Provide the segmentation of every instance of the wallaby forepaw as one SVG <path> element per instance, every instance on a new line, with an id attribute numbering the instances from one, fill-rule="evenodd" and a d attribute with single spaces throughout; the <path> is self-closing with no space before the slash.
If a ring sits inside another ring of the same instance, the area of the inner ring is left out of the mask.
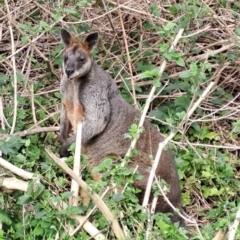
<path id="1" fill-rule="evenodd" d="M 63 145 L 62 145 L 59 152 L 60 158 L 67 157 L 71 156 L 70 155 L 70 153 L 67 148 Z"/>

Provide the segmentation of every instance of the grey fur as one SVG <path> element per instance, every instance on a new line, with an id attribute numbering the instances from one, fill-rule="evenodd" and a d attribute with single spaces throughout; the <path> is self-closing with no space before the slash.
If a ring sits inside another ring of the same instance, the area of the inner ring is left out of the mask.
<path id="1" fill-rule="evenodd" d="M 82 105 L 84 110 L 83 126 L 82 131 L 82 141 L 83 153 L 87 155 L 90 168 L 99 165 L 107 156 L 113 156 L 124 157 L 130 145 L 130 139 L 124 139 L 124 134 L 129 131 L 130 126 L 140 118 L 140 113 L 131 105 L 124 100 L 119 92 L 116 84 L 108 73 L 98 66 L 90 55 L 91 67 L 88 73 L 70 80 L 63 74 L 61 85 L 61 93 L 64 98 L 72 98 L 77 103 Z M 138 196 L 141 202 L 145 190 L 149 173 L 149 169 L 152 165 L 150 155 L 155 156 L 157 151 L 159 142 L 163 141 L 162 135 L 145 119 L 144 126 L 144 131 L 141 135 L 136 147 L 140 151 L 141 155 L 134 155 L 127 167 L 135 168 L 138 164 L 138 171 L 143 176 L 143 180 L 135 181 L 134 186 L 139 188 L 143 191 Z M 171 189 L 167 196 L 174 206 L 181 209 L 181 194 L 178 177 L 174 161 L 170 150 L 164 150 L 161 157 L 158 168 L 156 170 L 156 176 L 165 180 L 171 187 Z M 60 140 L 62 144 L 60 151 L 60 157 L 68 155 L 67 149 L 75 140 L 75 134 L 71 139 L 66 139 L 71 127 L 71 124 L 67 117 L 64 107 L 61 114 L 61 123 Z M 180 221 L 182 225 L 184 223 L 177 214 L 172 211 L 168 204 L 164 201 L 162 197 L 159 197 L 156 209 L 156 211 L 167 212 L 173 213 L 172 221 Z M 77 98 L 72 97 L 77 95 Z"/>

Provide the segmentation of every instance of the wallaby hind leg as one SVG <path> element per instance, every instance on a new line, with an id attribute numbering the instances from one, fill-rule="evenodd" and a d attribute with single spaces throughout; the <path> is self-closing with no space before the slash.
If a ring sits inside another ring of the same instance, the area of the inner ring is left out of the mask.
<path id="1" fill-rule="evenodd" d="M 90 199 L 88 195 L 85 190 L 80 189 L 81 200 L 83 205 L 86 206 L 88 206 L 90 201 Z M 102 174 L 98 173 L 91 173 L 92 178 L 95 182 L 99 182 L 101 180 Z M 89 166 L 89 170 L 91 171 L 93 167 L 91 166 Z"/>
<path id="2" fill-rule="evenodd" d="M 172 212 L 173 215 L 171 216 L 171 220 L 174 224 L 174 222 L 179 222 L 180 227 L 185 227 L 185 222 L 183 218 L 179 216 L 179 214 L 175 212 Z M 179 208 L 181 215 L 183 211 L 182 208 Z"/>
<path id="3" fill-rule="evenodd" d="M 80 190 L 81 202 L 83 206 L 88 206 L 90 201 L 90 197 L 88 196 L 87 192 L 80 188 Z"/>

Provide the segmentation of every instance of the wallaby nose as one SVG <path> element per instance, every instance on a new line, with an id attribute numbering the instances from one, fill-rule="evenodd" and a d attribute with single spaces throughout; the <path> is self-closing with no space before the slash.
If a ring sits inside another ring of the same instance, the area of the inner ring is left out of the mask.
<path id="1" fill-rule="evenodd" d="M 74 69 L 72 68 L 67 68 L 65 71 L 68 77 L 72 76 L 71 75 L 74 71 Z"/>

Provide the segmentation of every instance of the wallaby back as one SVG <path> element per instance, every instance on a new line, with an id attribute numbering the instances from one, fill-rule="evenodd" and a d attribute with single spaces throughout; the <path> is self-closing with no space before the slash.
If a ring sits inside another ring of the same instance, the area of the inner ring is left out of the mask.
<path id="1" fill-rule="evenodd" d="M 90 51 L 97 41 L 97 34 L 91 34 L 82 42 L 77 42 L 66 30 L 62 30 L 61 35 L 66 47 L 64 53 L 63 70 L 63 74 L 61 82 L 62 103 L 60 139 L 62 144 L 60 151 L 60 157 L 69 155 L 67 149 L 75 140 L 75 135 L 68 139 L 68 135 L 71 129 L 76 130 L 76 125 L 77 121 L 83 121 L 82 136 L 82 145 L 84 152 L 88 157 L 88 164 L 90 169 L 100 164 L 107 156 L 115 156 L 124 157 L 130 145 L 130 139 L 124 139 L 124 134 L 129 131 L 130 126 L 140 117 L 140 113 L 131 105 L 124 100 L 120 94 L 116 84 L 108 73 L 98 66 L 91 56 Z M 152 166 L 151 156 L 155 157 L 158 147 L 159 142 L 163 141 L 162 135 L 145 119 L 144 126 L 144 130 L 139 139 L 136 147 L 141 155 L 134 155 L 128 167 L 135 168 L 137 165 L 139 173 L 143 176 L 142 180 L 135 181 L 134 186 L 142 190 L 138 197 L 142 200 L 149 176 L 149 170 Z M 181 194 L 178 177 L 174 161 L 170 150 L 164 150 L 156 170 L 156 176 L 165 180 L 171 187 L 170 192 L 166 195 L 176 208 L 181 208 Z M 182 221 L 178 216 L 160 196 L 157 205 L 156 211 L 167 212 L 172 212 L 173 216 L 172 221 Z M 100 180 L 98 175 L 93 175 L 96 181 Z"/>

